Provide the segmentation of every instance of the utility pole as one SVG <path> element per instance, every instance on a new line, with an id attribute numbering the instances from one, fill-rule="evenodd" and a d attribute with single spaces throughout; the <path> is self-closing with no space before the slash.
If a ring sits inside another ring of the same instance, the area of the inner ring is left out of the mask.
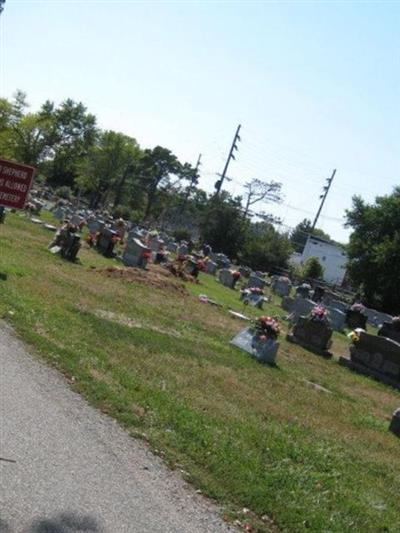
<path id="1" fill-rule="evenodd" d="M 323 188 L 324 192 L 320 197 L 320 199 L 322 199 L 320 206 L 314 220 L 310 233 L 312 233 L 315 228 L 322 209 L 329 191 L 333 180 L 336 173 L 336 169 L 334 169 L 330 178 L 327 179 L 327 186 L 326 184 Z"/>
<path id="2" fill-rule="evenodd" d="M 215 184 L 216 193 L 215 194 L 216 198 L 218 196 L 221 190 L 229 165 L 231 159 L 235 160 L 234 151 L 234 150 L 238 150 L 238 148 L 236 142 L 241 140 L 240 135 L 239 137 L 239 132 L 241 128 L 241 125 L 239 124 L 236 131 L 230 150 L 225 166 L 223 172 L 220 176 L 220 180 L 218 180 Z"/>

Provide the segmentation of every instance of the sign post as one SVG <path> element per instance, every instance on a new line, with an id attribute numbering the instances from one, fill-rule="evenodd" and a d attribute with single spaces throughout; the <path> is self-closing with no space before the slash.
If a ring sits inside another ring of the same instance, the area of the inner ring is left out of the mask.
<path id="1" fill-rule="evenodd" d="M 16 209 L 24 209 L 34 177 L 35 171 L 33 167 L 25 165 L 2 159 L 0 159 L 0 206 Z"/>

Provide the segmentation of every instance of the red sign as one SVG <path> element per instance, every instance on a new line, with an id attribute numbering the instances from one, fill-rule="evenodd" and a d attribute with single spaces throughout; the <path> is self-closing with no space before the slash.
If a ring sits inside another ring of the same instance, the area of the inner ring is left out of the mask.
<path id="1" fill-rule="evenodd" d="M 1 159 L 0 160 L 0 206 L 3 206 L 16 209 L 23 209 L 26 203 L 30 189 L 32 184 L 35 171 L 33 167 L 28 166 Z"/>

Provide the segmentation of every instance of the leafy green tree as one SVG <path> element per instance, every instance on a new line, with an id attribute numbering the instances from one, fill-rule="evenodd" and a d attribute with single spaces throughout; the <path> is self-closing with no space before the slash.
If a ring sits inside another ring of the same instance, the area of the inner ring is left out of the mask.
<path id="1" fill-rule="evenodd" d="M 302 275 L 303 279 L 311 279 L 315 280 L 323 278 L 324 269 L 317 257 L 309 257 L 305 263 L 302 270 Z"/>
<path id="2" fill-rule="evenodd" d="M 88 112 L 85 106 L 81 103 L 74 102 L 72 99 L 67 99 L 56 108 L 53 103 L 48 101 L 42 106 L 40 113 L 42 117 L 52 122 L 53 126 L 52 139 L 52 152 L 48 159 L 45 171 L 50 183 L 56 185 L 64 185 L 73 186 L 76 179 L 79 173 L 79 168 L 84 158 L 88 155 L 90 148 L 94 145 L 97 138 L 98 132 L 96 128 L 96 117 Z"/>
<path id="3" fill-rule="evenodd" d="M 77 184 L 86 192 L 92 193 L 92 206 L 96 207 L 100 204 L 105 204 L 112 201 L 114 208 L 121 204 L 123 199 L 133 192 L 135 173 L 141 152 L 136 140 L 121 133 L 110 131 L 106 131 L 101 133 L 96 144 L 90 148 L 87 155 L 80 163 Z M 136 181 L 136 194 L 141 193 Z"/>
<path id="4" fill-rule="evenodd" d="M 303 252 L 308 236 L 312 234 L 317 237 L 319 237 L 328 241 L 332 241 L 331 237 L 321 229 L 316 228 L 311 231 L 312 223 L 309 219 L 305 219 L 297 225 L 293 230 L 290 236 L 290 239 L 296 252 L 301 253 Z"/>
<path id="5" fill-rule="evenodd" d="M 259 222 L 252 225 L 239 256 L 241 261 L 255 269 L 263 271 L 269 271 L 286 267 L 288 259 L 292 251 L 292 247 L 288 235 L 279 233 L 272 224 L 265 222 Z"/>
<path id="6" fill-rule="evenodd" d="M 50 120 L 38 113 L 27 113 L 28 105 L 26 101 L 26 95 L 18 90 L 11 102 L 5 99 L 0 99 L 0 150 L 3 156 L 7 157 L 32 166 L 38 167 L 48 156 L 51 149 L 52 137 L 52 124 Z"/>
<path id="7" fill-rule="evenodd" d="M 202 239 L 213 247 L 214 250 L 226 253 L 229 257 L 233 258 L 237 257 L 245 242 L 249 223 L 243 219 L 241 203 L 240 198 L 233 199 L 229 194 L 224 191 L 220 196 L 210 199 L 208 207 L 204 213 L 200 225 Z"/>
<path id="8" fill-rule="evenodd" d="M 368 305 L 393 313 L 400 313 L 400 185 L 394 189 L 393 194 L 376 198 L 374 203 L 368 204 L 358 196 L 353 197 L 353 207 L 347 211 L 347 226 L 353 229 L 347 250 L 349 258 L 348 272 L 351 281 L 355 286 L 360 288 Z"/>
<path id="9" fill-rule="evenodd" d="M 177 157 L 169 150 L 160 146 L 151 149 L 145 149 L 138 163 L 137 170 L 139 179 L 146 194 L 146 203 L 144 213 L 145 221 L 149 218 L 159 190 L 159 188 L 171 185 L 171 176 L 181 178 L 182 166 Z"/>

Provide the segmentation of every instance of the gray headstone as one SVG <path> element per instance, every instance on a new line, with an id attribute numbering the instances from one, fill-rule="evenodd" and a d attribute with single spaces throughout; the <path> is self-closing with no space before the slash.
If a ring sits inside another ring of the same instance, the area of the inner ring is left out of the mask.
<path id="1" fill-rule="evenodd" d="M 338 309 L 327 306 L 326 309 L 328 310 L 329 314 L 329 318 L 332 328 L 337 331 L 342 331 L 345 325 L 346 318 L 346 314 Z"/>
<path id="2" fill-rule="evenodd" d="M 329 305 L 332 309 L 333 308 L 337 309 L 345 313 L 349 307 L 348 304 L 339 300 L 331 300 Z"/>
<path id="3" fill-rule="evenodd" d="M 275 363 L 279 345 L 278 341 L 269 340 L 266 342 L 259 342 L 250 328 L 246 328 L 246 329 L 237 334 L 231 341 L 231 344 L 250 354 L 252 356 L 256 358 L 259 362 L 273 364 Z"/>
<path id="4" fill-rule="evenodd" d="M 103 220 L 95 219 L 89 219 L 87 222 L 87 226 L 90 233 L 93 234 L 94 234 L 100 231 L 104 227 L 105 223 Z"/>
<path id="5" fill-rule="evenodd" d="M 151 253 L 150 248 L 144 245 L 140 240 L 136 239 L 130 239 L 127 243 L 123 254 L 122 259 L 125 265 L 130 266 L 137 266 L 142 267 L 146 265 L 147 261 L 142 255 Z"/>
<path id="6" fill-rule="evenodd" d="M 256 287 L 262 289 L 264 289 L 265 285 L 266 285 L 266 281 L 262 278 L 258 276 L 251 275 L 248 281 L 247 287 Z"/>
<path id="7" fill-rule="evenodd" d="M 227 287 L 232 288 L 233 288 L 234 284 L 234 279 L 232 274 L 230 270 L 226 269 L 221 269 L 219 272 L 219 280 L 221 284 Z"/>
<path id="8" fill-rule="evenodd" d="M 282 277 L 276 277 L 273 279 L 271 287 L 274 293 L 280 296 L 288 296 L 290 293 L 292 286 L 291 282 L 290 282 L 289 278 L 284 277 L 280 276 Z"/>
<path id="9" fill-rule="evenodd" d="M 153 252 L 158 252 L 164 244 L 164 241 L 156 237 L 157 238 L 153 238 L 150 243 L 150 247 Z"/>
<path id="10" fill-rule="evenodd" d="M 178 247 L 177 252 L 177 253 L 180 257 L 180 255 L 188 255 L 188 246 L 186 244 L 182 244 Z"/>
<path id="11" fill-rule="evenodd" d="M 361 332 L 358 341 L 350 346 L 351 361 L 363 366 L 371 371 L 371 375 L 380 375 L 389 377 L 396 385 L 400 387 L 400 344 L 390 339 Z"/>
<path id="12" fill-rule="evenodd" d="M 302 316 L 308 316 L 311 311 L 317 305 L 313 301 L 301 297 L 297 297 L 292 303 L 292 307 L 291 312 L 293 315 L 290 319 L 295 322 Z"/>
<path id="13" fill-rule="evenodd" d="M 375 326 L 380 326 L 385 322 L 391 322 L 391 321 L 393 317 L 392 316 L 382 312 L 373 309 L 367 308 L 366 307 L 364 312 L 367 316 L 368 320 L 369 323 Z"/>
<path id="14" fill-rule="evenodd" d="M 176 253 L 177 251 L 178 246 L 176 242 L 170 241 L 167 244 L 167 250 L 173 253 Z"/>
<path id="15" fill-rule="evenodd" d="M 54 212 L 53 214 L 56 219 L 60 221 L 64 220 L 66 217 L 66 209 L 61 207 L 57 207 Z"/>
<path id="16" fill-rule="evenodd" d="M 281 305 L 283 309 L 289 312 L 292 312 L 293 310 L 295 299 L 288 296 L 286 296 L 282 298 L 282 300 Z"/>
<path id="17" fill-rule="evenodd" d="M 215 275 L 217 271 L 218 267 L 216 263 L 211 260 L 206 263 L 206 272 L 211 275 Z"/>

